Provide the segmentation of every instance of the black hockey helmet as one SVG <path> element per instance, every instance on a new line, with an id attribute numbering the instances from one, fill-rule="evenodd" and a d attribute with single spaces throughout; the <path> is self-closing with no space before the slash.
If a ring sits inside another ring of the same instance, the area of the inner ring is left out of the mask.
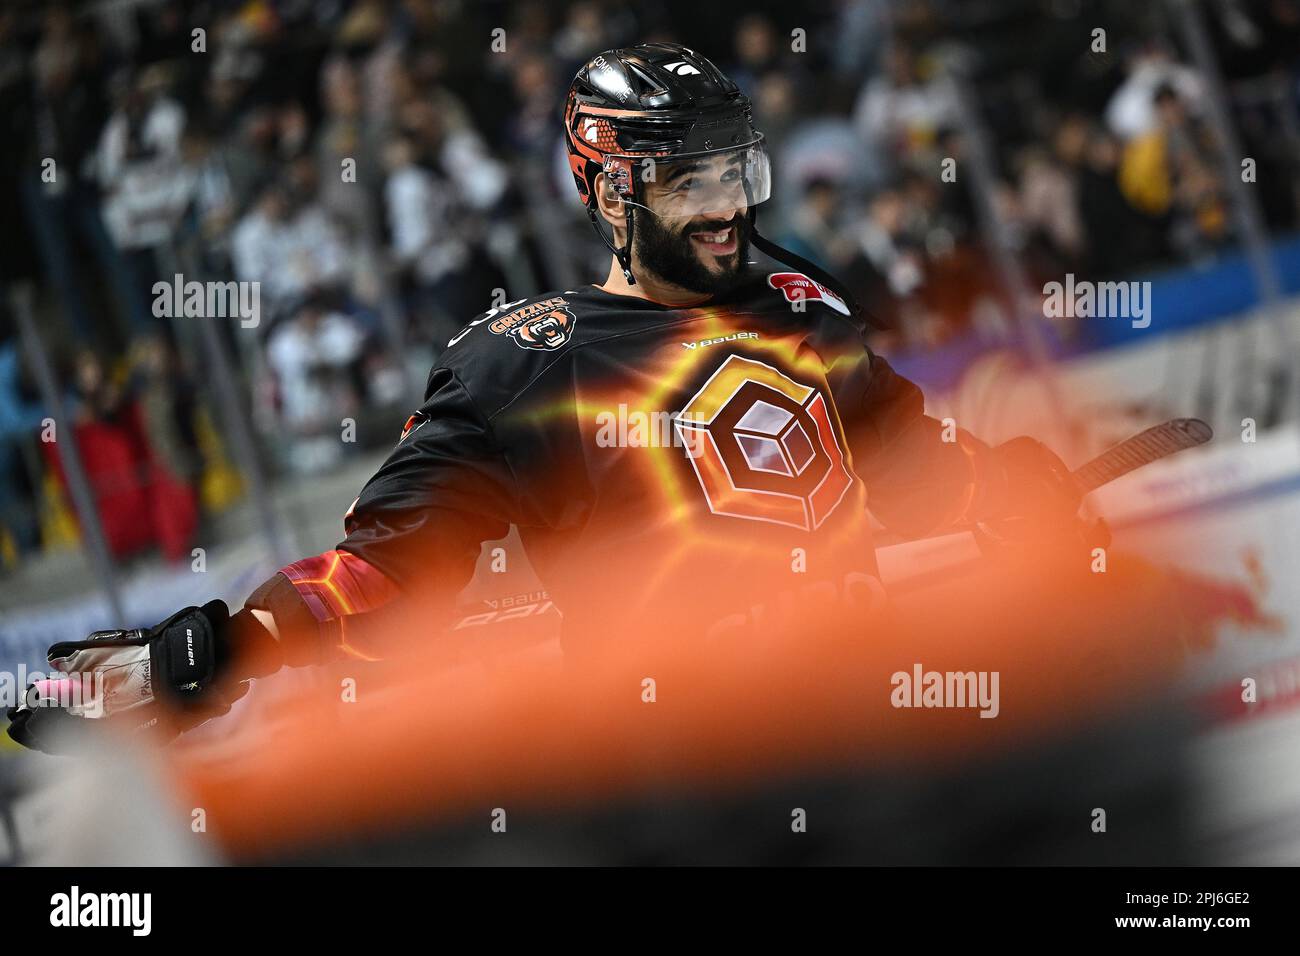
<path id="1" fill-rule="evenodd" d="M 631 271 L 631 250 L 636 208 L 645 208 L 641 184 L 654 176 L 671 176 L 673 163 L 692 163 L 733 152 L 737 161 L 727 163 L 738 172 L 724 184 L 704 182 L 684 188 L 674 186 L 671 215 L 690 216 L 743 203 L 754 226 L 758 205 L 769 198 L 773 183 L 764 136 L 753 127 L 750 99 L 708 59 L 678 43 L 647 43 L 600 53 L 580 68 L 571 85 L 564 110 L 565 137 L 575 184 L 597 234 L 615 256 L 629 284 L 636 282 Z M 753 227 L 749 235 L 754 246 L 774 259 L 792 265 L 838 294 L 859 322 L 875 325 L 847 289 L 815 264 L 769 241 Z M 627 208 L 627 240 L 618 249 L 602 228 L 598 214 L 595 180 L 603 171 Z M 730 190 L 730 196 L 719 196 L 718 189 Z"/>
<path id="2" fill-rule="evenodd" d="M 762 134 L 752 125 L 750 101 L 711 61 L 679 43 L 649 43 L 603 52 L 586 63 L 576 74 L 565 103 L 564 124 L 570 164 L 578 191 L 599 236 L 612 251 L 631 284 L 630 253 L 636 208 L 645 208 L 640 184 L 671 173 L 671 165 L 734 153 L 737 159 L 732 202 L 743 202 L 751 211 L 771 193 L 770 165 Z M 616 248 L 599 221 L 595 181 L 603 171 L 615 191 L 628 205 L 627 238 L 622 248 Z M 728 198 L 718 194 L 718 183 L 708 183 L 701 177 L 673 190 L 673 215 L 689 216 L 719 208 Z"/>

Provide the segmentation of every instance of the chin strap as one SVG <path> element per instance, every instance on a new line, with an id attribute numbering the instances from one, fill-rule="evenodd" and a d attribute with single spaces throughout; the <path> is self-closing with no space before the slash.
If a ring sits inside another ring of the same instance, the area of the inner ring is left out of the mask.
<path id="1" fill-rule="evenodd" d="M 635 223 L 635 205 L 625 204 L 627 227 L 627 240 L 621 254 L 616 253 L 626 279 L 629 285 L 635 285 L 636 280 L 631 271 L 630 264 L 630 258 L 632 246 L 632 239 Z"/>
<path id="2" fill-rule="evenodd" d="M 633 221 L 631 208 L 628 208 L 628 229 L 629 233 L 628 242 L 623 249 L 617 248 L 601 227 L 597 218 L 597 211 L 595 207 L 588 207 L 588 214 L 593 228 L 603 243 L 611 252 L 620 266 L 629 285 L 635 285 L 635 280 L 630 267 L 631 234 Z"/>
<path id="3" fill-rule="evenodd" d="M 633 181 L 630 196 L 619 193 L 624 202 L 627 227 L 626 241 L 622 249 L 615 246 L 611 237 L 607 238 L 598 218 L 598 206 L 593 195 L 587 209 L 588 216 L 594 229 L 604 245 L 611 251 L 622 270 L 628 286 L 635 285 L 636 281 L 631 269 L 631 253 L 635 220 L 635 209 L 637 202 L 635 181 Z"/>

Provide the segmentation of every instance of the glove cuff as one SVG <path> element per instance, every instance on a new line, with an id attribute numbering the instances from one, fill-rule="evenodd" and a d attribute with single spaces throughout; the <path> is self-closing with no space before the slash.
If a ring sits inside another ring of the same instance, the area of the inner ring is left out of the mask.
<path id="1" fill-rule="evenodd" d="M 150 661 L 154 695 L 166 695 L 182 703 L 191 703 L 198 694 L 212 683 L 221 667 L 222 643 L 229 620 L 229 612 L 223 601 L 212 601 L 202 607 L 188 607 L 152 629 L 150 645 Z"/>

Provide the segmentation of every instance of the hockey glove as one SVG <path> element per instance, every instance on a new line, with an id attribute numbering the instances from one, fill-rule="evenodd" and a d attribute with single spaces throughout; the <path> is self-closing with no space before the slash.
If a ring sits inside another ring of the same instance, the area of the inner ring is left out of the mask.
<path id="1" fill-rule="evenodd" d="M 1106 546 L 1110 539 L 1109 530 L 1103 521 L 1087 523 L 1077 515 L 1083 497 L 1081 489 L 1065 463 L 1045 445 L 1025 435 L 1009 440 L 993 449 L 1000 472 L 997 490 L 978 519 L 975 536 L 982 544 L 1009 543 L 1051 538 L 1077 540 L 1091 547 Z"/>
<path id="2" fill-rule="evenodd" d="M 151 629 L 96 631 L 83 641 L 57 642 L 46 652 L 52 675 L 29 686 L 18 705 L 8 710 L 10 737 L 21 745 L 48 753 L 65 751 L 83 740 L 98 740 L 108 730 L 142 734 L 160 742 L 168 742 L 180 733 L 229 710 L 233 702 L 248 692 L 248 681 L 222 681 L 222 668 L 229 658 L 228 641 L 229 611 L 222 601 L 212 601 L 202 607 L 187 607 Z"/>

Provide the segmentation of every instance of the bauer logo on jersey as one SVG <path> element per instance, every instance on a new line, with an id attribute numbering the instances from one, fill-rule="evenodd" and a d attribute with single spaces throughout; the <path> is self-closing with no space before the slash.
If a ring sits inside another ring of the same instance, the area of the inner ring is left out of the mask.
<path id="1" fill-rule="evenodd" d="M 852 484 L 830 405 L 818 390 L 798 383 L 770 365 L 733 354 L 719 367 L 674 420 L 684 446 L 693 450 L 689 458 L 713 513 L 815 530 L 834 511 Z"/>
<path id="2" fill-rule="evenodd" d="M 488 328 L 492 334 L 509 334 L 520 347 L 528 349 L 551 350 L 559 349 L 569 341 L 576 318 L 568 308 L 566 300 L 561 297 L 553 297 L 523 307 L 492 321 Z"/>
<path id="3" fill-rule="evenodd" d="M 811 300 L 819 300 L 835 310 L 845 315 L 850 315 L 850 310 L 842 298 L 825 286 L 800 273 L 792 272 L 781 272 L 768 275 L 767 282 L 771 288 L 781 291 L 789 303 L 804 302 Z"/>

